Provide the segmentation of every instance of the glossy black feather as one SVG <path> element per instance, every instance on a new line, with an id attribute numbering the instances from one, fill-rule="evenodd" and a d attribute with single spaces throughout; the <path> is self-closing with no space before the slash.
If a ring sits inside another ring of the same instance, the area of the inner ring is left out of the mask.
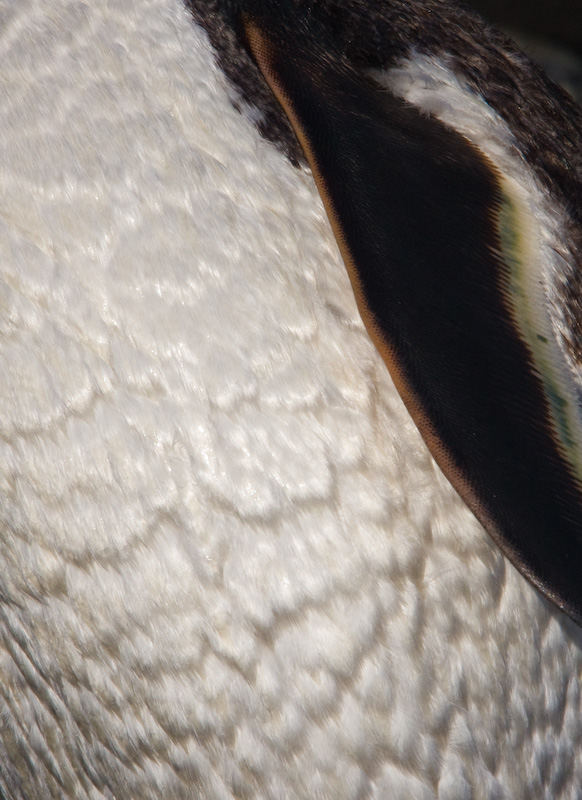
<path id="1" fill-rule="evenodd" d="M 582 361 L 580 246 L 582 242 L 582 116 L 567 96 L 550 82 L 507 39 L 463 7 L 447 0 L 419 0 L 412 6 L 405 0 L 230 0 L 212 0 L 213 14 L 197 0 L 189 0 L 190 7 L 209 32 L 224 70 L 248 100 L 262 110 L 259 128 L 297 164 L 303 157 L 291 132 L 292 126 L 311 165 L 348 267 L 363 317 L 429 447 L 448 477 L 507 555 L 539 589 L 582 625 L 582 492 L 579 477 L 556 432 L 555 402 L 510 307 L 510 268 L 502 255 L 500 209 L 506 200 L 501 175 L 477 148 L 457 133 L 376 85 L 368 75 L 369 68 L 388 68 L 413 52 L 444 58 L 466 84 L 506 121 L 531 172 L 568 213 L 564 248 L 572 257 L 573 274 L 561 295 L 570 329 L 565 339 L 573 360 Z"/>
<path id="2" fill-rule="evenodd" d="M 532 357 L 508 310 L 509 270 L 502 257 L 497 221 L 503 193 L 498 173 L 473 145 L 443 124 L 383 90 L 342 59 L 337 60 L 301 39 L 267 31 L 249 17 L 249 43 L 262 69 L 291 118 L 311 162 L 343 250 L 364 317 L 435 457 L 486 527 L 524 574 L 580 624 L 582 617 L 582 498 L 581 486 L 563 455 L 554 431 L 548 401 Z"/>
<path id="3" fill-rule="evenodd" d="M 344 58 L 357 69 L 388 68 L 413 52 L 443 58 L 463 81 L 506 121 L 529 168 L 540 183 L 570 213 L 571 225 L 563 233 L 566 247 L 575 257 L 574 273 L 563 287 L 562 301 L 568 324 L 566 344 L 574 361 L 582 364 L 582 111 L 564 91 L 549 80 L 517 47 L 509 38 L 489 25 L 477 14 L 454 0 L 281 0 L 186 0 L 195 20 L 205 28 L 216 51 L 218 62 L 235 88 L 233 95 L 258 108 L 256 123 L 261 133 L 283 151 L 295 165 L 304 159 L 287 119 L 246 50 L 242 18 L 245 13 L 262 19 L 272 33 L 277 28 L 285 39 L 295 34 L 316 49 L 332 53 L 335 60 Z"/>

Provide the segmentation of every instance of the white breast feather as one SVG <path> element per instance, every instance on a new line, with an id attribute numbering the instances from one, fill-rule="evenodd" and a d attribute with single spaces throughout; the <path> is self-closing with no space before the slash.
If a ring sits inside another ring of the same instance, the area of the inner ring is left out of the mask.
<path id="1" fill-rule="evenodd" d="M 3 0 L 0 115 L 0 576 L 0 787 L 7 798 L 338 798 L 575 798 L 581 783 L 580 630 L 543 601 L 505 561 L 437 470 L 402 405 L 362 325 L 311 175 L 292 168 L 231 105 L 203 32 L 195 28 L 178 0 L 91 2 Z"/>

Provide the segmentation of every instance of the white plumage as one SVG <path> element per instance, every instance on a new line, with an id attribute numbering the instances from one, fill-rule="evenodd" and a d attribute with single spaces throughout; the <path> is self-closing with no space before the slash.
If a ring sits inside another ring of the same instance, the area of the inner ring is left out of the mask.
<path id="1" fill-rule="evenodd" d="M 232 106 L 206 40 L 177 0 L 3 1 L 0 112 L 0 593 L 0 787 L 6 798 L 378 798 L 426 800 L 577 798 L 582 784 L 581 631 L 538 595 L 498 552 L 432 462 L 361 323 L 343 266 L 310 173 L 293 169 Z"/>

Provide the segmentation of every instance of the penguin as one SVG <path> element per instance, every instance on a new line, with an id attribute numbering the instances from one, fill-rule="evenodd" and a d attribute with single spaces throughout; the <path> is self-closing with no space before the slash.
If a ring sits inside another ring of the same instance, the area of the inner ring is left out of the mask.
<path id="1" fill-rule="evenodd" d="M 575 577 L 577 485 L 580 111 L 503 36 L 454 2 L 237 2 L 98 0 L 86 6 L 35 0 L 3 6 L 0 244 L 2 385 L 0 391 L 0 795 L 7 798 L 448 798 L 575 797 L 582 783 L 581 644 Z M 386 284 L 370 281 L 378 257 L 386 268 Z M 556 519 L 550 546 L 540 532 L 549 518 Z M 460 361 L 441 348 L 453 339 Z"/>
<path id="2" fill-rule="evenodd" d="M 360 3 L 238 3 L 227 7 L 232 23 L 280 105 L 276 131 L 284 128 L 281 110 L 287 116 L 313 172 L 346 264 L 363 319 L 403 398 L 439 466 L 487 530 L 523 574 L 579 624 L 582 620 L 582 453 L 580 303 L 582 232 L 582 116 L 571 100 L 518 58 L 510 68 L 511 45 L 447 2 L 367 4 L 365 23 L 354 24 Z M 248 74 L 249 64 L 236 69 L 236 75 Z M 288 143 L 289 155 L 299 157 Z"/>

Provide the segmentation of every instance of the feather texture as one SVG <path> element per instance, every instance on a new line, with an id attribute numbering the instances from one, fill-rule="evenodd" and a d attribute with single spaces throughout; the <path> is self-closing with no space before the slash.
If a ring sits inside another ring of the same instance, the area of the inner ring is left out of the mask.
<path id="1" fill-rule="evenodd" d="M 249 45 L 263 73 L 292 122 L 310 162 L 344 258 L 364 320 L 410 412 L 439 465 L 492 536 L 531 581 L 578 622 L 582 621 L 582 459 L 581 380 L 562 343 L 564 327 L 552 326 L 550 305 L 559 286 L 568 282 L 575 269 L 575 254 L 567 252 L 567 268 L 555 255 L 567 230 L 565 209 L 544 212 L 545 200 L 532 172 L 519 160 L 520 152 L 510 130 L 468 86 L 453 89 L 454 77 L 449 75 L 451 109 L 443 113 L 449 124 L 422 111 L 442 104 L 437 64 L 424 70 L 424 87 L 401 98 L 392 89 L 389 70 L 385 77 L 386 92 L 337 52 L 327 32 L 309 32 L 277 12 L 276 18 L 243 13 Z M 480 138 L 505 140 L 506 156 L 492 161 L 480 147 Z M 421 95 L 420 109 L 408 99 Z M 471 111 L 474 131 L 466 131 Z"/>
<path id="2" fill-rule="evenodd" d="M 504 559 L 435 467 L 363 327 L 312 176 L 256 133 L 260 109 L 250 108 L 219 67 L 208 36 L 179 2 L 3 0 L 0 191 L 0 536 L 0 792 L 7 798 L 313 798 L 576 798 L 582 784 L 581 637 L 579 629 L 538 595 Z"/>

